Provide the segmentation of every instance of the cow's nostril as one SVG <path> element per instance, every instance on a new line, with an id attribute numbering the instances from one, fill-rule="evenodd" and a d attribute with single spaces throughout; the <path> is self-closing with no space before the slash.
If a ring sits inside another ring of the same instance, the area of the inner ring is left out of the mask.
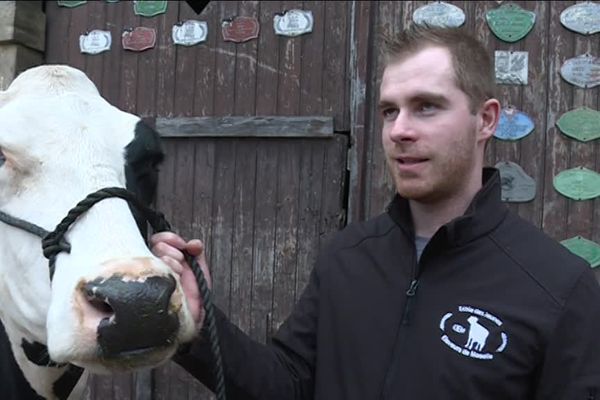
<path id="1" fill-rule="evenodd" d="M 103 314 L 114 314 L 114 311 L 106 299 L 102 299 L 93 297 L 88 297 L 87 299 L 89 304 L 98 311 Z"/>

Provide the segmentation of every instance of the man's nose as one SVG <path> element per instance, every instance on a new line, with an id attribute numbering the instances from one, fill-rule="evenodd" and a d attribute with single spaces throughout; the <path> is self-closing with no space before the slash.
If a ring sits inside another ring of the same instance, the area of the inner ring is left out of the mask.
<path id="1" fill-rule="evenodd" d="M 418 133 L 415 129 L 414 125 L 409 114 L 406 112 L 400 111 L 397 116 L 393 122 L 391 122 L 390 131 L 390 137 L 392 141 L 397 142 L 414 141 L 418 138 Z"/>

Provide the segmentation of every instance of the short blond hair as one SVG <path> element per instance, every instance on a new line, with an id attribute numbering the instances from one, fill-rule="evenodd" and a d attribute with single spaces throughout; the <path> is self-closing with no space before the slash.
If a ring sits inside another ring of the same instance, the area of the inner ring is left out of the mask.
<path id="1" fill-rule="evenodd" d="M 443 28 L 417 25 L 415 24 L 397 35 L 381 34 L 382 46 L 382 54 L 386 65 L 403 59 L 427 47 L 436 46 L 446 48 L 450 53 L 457 87 L 465 93 L 469 99 L 471 112 L 475 113 L 480 105 L 488 99 L 496 97 L 495 74 L 492 62 L 487 50 L 482 43 L 470 34 L 463 28 Z"/>

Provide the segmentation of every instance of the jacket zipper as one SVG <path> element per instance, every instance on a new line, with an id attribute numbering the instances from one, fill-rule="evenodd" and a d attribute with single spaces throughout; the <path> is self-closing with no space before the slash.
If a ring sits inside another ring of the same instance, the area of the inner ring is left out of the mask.
<path id="1" fill-rule="evenodd" d="M 418 278 L 415 276 L 411 282 L 409 287 L 406 292 L 407 297 L 404 310 L 403 317 L 401 325 L 405 326 L 410 324 L 410 314 L 415 295 L 419 284 Z"/>

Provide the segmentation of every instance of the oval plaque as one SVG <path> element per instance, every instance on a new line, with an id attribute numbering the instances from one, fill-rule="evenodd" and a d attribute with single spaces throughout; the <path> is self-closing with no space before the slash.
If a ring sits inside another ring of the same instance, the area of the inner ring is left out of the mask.
<path id="1" fill-rule="evenodd" d="M 141 16 L 148 17 L 152 17 L 166 12 L 167 6 L 167 1 L 138 0 L 134 0 L 134 13 Z"/>
<path id="2" fill-rule="evenodd" d="M 594 140 L 600 137 L 600 112 L 586 107 L 581 107 L 563 114 L 556 123 L 561 132 L 570 137 L 583 142 Z"/>
<path id="3" fill-rule="evenodd" d="M 132 51 L 143 51 L 154 47 L 156 42 L 156 33 L 155 29 L 146 27 L 137 27 L 131 30 L 124 30 L 122 34 L 122 44 L 123 48 Z"/>
<path id="4" fill-rule="evenodd" d="M 73 1 L 65 0 L 58 0 L 57 2 L 58 6 L 66 7 L 71 8 L 76 7 L 80 5 L 84 4 L 88 1 L 86 0 L 77 0 Z"/>
<path id="5" fill-rule="evenodd" d="M 530 11 L 525 10 L 515 4 L 505 4 L 495 10 L 489 10 L 486 14 L 486 19 L 491 31 L 500 39 L 510 43 L 515 42 L 525 37 L 532 29 L 535 23 L 536 17 L 535 13 Z"/>
<path id="6" fill-rule="evenodd" d="M 91 32 L 81 35 L 79 39 L 80 49 L 81 53 L 92 54 L 97 54 L 101 53 L 110 49 L 112 40 L 110 31 L 96 30 L 92 30 Z"/>
<path id="7" fill-rule="evenodd" d="M 576 200 L 588 200 L 600 196 L 600 174 L 597 173 L 584 167 L 579 167 L 567 170 L 561 172 L 554 177 L 553 183 L 556 190 L 566 197 Z"/>
<path id="8" fill-rule="evenodd" d="M 501 181 L 501 196 L 503 201 L 510 202 L 527 202 L 532 200 L 535 198 L 536 188 L 536 183 L 534 179 L 525 173 L 525 171 L 516 163 L 508 161 L 496 163 L 495 167 L 499 170 Z"/>
<path id="9" fill-rule="evenodd" d="M 274 17 L 274 29 L 276 34 L 284 36 L 293 37 L 312 32 L 314 21 L 312 12 L 303 10 L 294 9 L 287 11 L 281 15 L 277 14 Z"/>
<path id="10" fill-rule="evenodd" d="M 569 7 L 562 12 L 560 16 L 560 20 L 563 26 L 575 32 L 586 35 L 590 35 L 595 33 L 600 32 L 600 4 L 589 2 L 581 3 Z"/>
<path id="11" fill-rule="evenodd" d="M 572 238 L 561 241 L 560 243 L 573 253 L 586 260 L 590 264 L 591 268 L 597 268 L 600 264 L 600 245 L 594 242 L 584 238 L 580 236 L 577 236 Z"/>
<path id="12" fill-rule="evenodd" d="M 187 46 L 191 46 L 206 41 L 208 28 L 206 21 L 188 20 L 180 24 L 177 24 L 172 27 L 172 37 L 175 44 Z"/>
<path id="13" fill-rule="evenodd" d="M 512 107 L 502 108 L 500 115 L 499 122 L 494 136 L 499 139 L 506 140 L 519 140 L 533 132 L 535 126 L 533 120 L 526 114 Z"/>
<path id="14" fill-rule="evenodd" d="M 503 84 L 526 85 L 528 81 L 528 52 L 516 51 L 507 51 L 495 50 L 495 65 L 496 83 Z"/>
<path id="15" fill-rule="evenodd" d="M 421 25 L 425 24 L 430 26 L 445 27 L 459 27 L 465 23 L 465 15 L 462 9 L 454 5 L 440 1 L 440 2 L 431 3 L 418 8 L 413 12 L 413 21 L 417 24 Z"/>
<path id="16" fill-rule="evenodd" d="M 253 17 L 240 16 L 229 20 L 224 20 L 222 23 L 222 33 L 224 41 L 230 41 L 238 43 L 244 42 L 258 37 L 260 26 L 258 20 Z"/>
<path id="17" fill-rule="evenodd" d="M 585 54 L 566 60 L 560 70 L 561 76 L 568 82 L 576 86 L 584 88 L 591 88 L 600 85 L 600 58 L 594 57 L 588 54 Z"/>

